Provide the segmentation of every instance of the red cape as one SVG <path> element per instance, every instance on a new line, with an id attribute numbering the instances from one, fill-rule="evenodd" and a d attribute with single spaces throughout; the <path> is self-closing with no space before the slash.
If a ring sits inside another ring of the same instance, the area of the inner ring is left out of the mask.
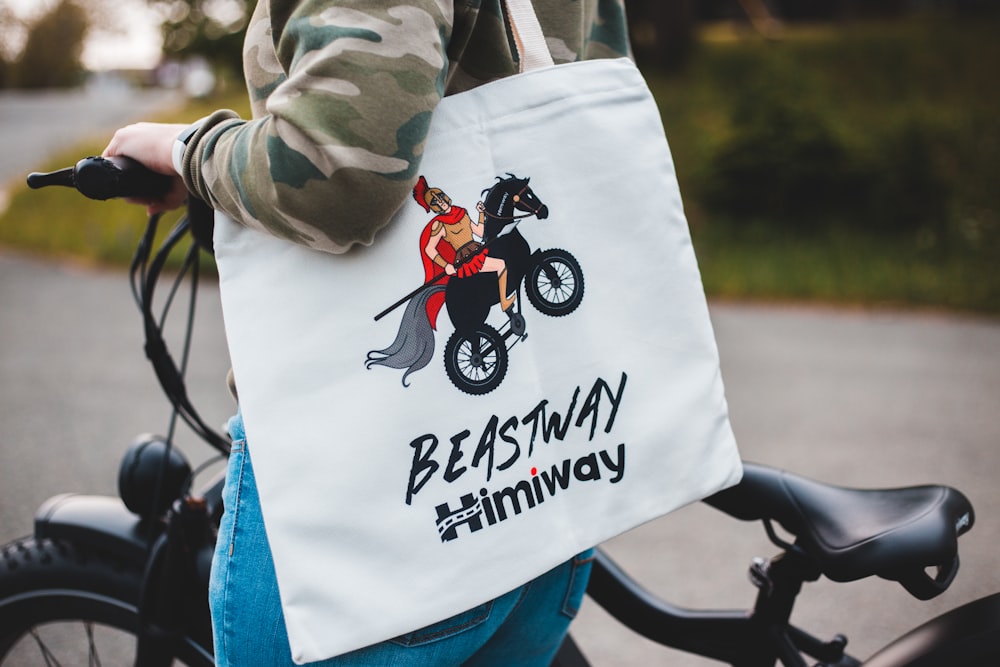
<path id="1" fill-rule="evenodd" d="M 447 224 L 455 224 L 465 217 L 467 211 L 461 207 L 453 206 L 448 214 L 436 216 L 426 225 L 421 234 L 419 247 L 425 273 L 425 283 L 430 282 L 444 272 L 443 268 L 436 264 L 427 256 L 425 249 L 431 237 L 431 229 L 437 221 Z M 445 292 L 438 292 L 431 296 L 426 305 L 427 315 L 432 328 L 436 330 L 436 320 L 440 310 L 445 301 Z M 452 264 L 455 258 L 455 249 L 442 238 L 437 245 L 437 250 L 447 263 Z M 443 286 L 447 284 L 450 277 L 446 275 L 435 283 Z"/>

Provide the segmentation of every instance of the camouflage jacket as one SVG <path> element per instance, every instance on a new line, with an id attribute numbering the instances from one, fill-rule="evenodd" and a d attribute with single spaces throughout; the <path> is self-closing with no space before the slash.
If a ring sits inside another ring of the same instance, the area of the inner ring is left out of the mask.
<path id="1" fill-rule="evenodd" d="M 188 189 L 237 221 L 321 251 L 344 252 L 353 244 L 368 244 L 408 197 L 416 179 L 423 145 L 433 110 L 441 98 L 517 72 L 518 66 L 498 0 L 260 0 L 249 24 L 244 49 L 244 70 L 254 118 L 246 121 L 226 110 L 212 114 L 190 140 L 184 153 L 182 174 Z M 537 0 L 533 3 L 555 63 L 629 55 L 623 0 Z"/>

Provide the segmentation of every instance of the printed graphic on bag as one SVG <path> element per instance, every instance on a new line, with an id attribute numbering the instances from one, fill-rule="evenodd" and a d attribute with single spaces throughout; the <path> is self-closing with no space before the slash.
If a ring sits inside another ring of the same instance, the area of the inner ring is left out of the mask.
<path id="1" fill-rule="evenodd" d="M 476 204 L 476 222 L 468 210 L 455 204 L 442 189 L 430 186 L 422 175 L 413 190 L 414 199 L 426 212 L 435 214 L 420 233 L 419 244 L 425 279 L 423 284 L 374 317 L 376 321 L 403 305 L 407 304 L 394 342 L 384 349 L 369 351 L 365 364 L 369 368 L 378 365 L 404 370 L 402 382 L 406 387 L 408 375 L 425 367 L 433 357 L 438 314 L 444 305 L 455 330 L 444 347 L 446 375 L 458 389 L 473 396 L 489 393 L 501 384 L 507 371 L 509 350 L 528 336 L 519 298 L 522 285 L 529 302 L 541 313 L 558 318 L 576 311 L 583 298 L 584 280 L 581 268 L 574 256 L 562 249 L 532 250 L 517 226 L 526 218 L 547 219 L 550 210 L 531 189 L 528 179 L 508 174 L 483 191 L 484 199 Z M 507 320 L 498 328 L 486 322 L 494 305 L 499 305 Z"/>
<path id="2" fill-rule="evenodd" d="M 442 479 L 450 485 L 459 482 L 468 489 L 467 473 L 482 480 L 478 493 L 464 493 L 454 502 L 435 503 L 435 523 L 442 542 L 458 539 L 460 526 L 474 533 L 541 505 L 548 499 L 582 483 L 604 480 L 613 485 L 625 476 L 626 444 L 612 434 L 624 396 L 628 377 L 623 372 L 616 386 L 599 377 L 584 394 L 584 387 L 578 385 L 565 409 L 554 408 L 548 399 L 543 399 L 523 416 L 513 415 L 502 421 L 494 414 L 475 437 L 472 429 L 467 428 L 447 438 L 450 446 L 442 444 L 445 439 L 433 433 L 421 435 L 410 442 L 413 453 L 405 501 L 408 506 L 426 484 L 440 472 Z M 510 470 L 517 463 L 530 471 L 528 477 L 512 483 L 490 484 L 494 471 Z M 545 450 L 559 443 L 569 445 L 554 463 L 536 464 L 531 460 L 538 443 Z"/>

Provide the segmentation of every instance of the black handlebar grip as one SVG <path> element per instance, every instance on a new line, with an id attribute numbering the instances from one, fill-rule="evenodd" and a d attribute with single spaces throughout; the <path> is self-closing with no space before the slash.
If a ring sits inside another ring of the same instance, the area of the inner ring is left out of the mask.
<path id="1" fill-rule="evenodd" d="M 54 172 L 44 173 L 32 172 L 27 178 L 27 183 L 30 188 L 35 189 L 50 186 L 60 186 L 75 187 L 73 168 L 69 167 Z"/>
<path id="2" fill-rule="evenodd" d="M 160 199 L 168 192 L 172 179 L 168 176 L 151 171 L 130 158 L 116 156 L 114 157 L 90 157 L 80 160 L 73 169 L 75 187 L 87 197 L 100 200 L 121 197 L 155 200 Z"/>
<path id="3" fill-rule="evenodd" d="M 162 199 L 170 189 L 172 181 L 170 176 L 153 172 L 134 160 L 120 156 L 112 157 L 89 157 L 82 159 L 73 167 L 49 173 L 33 173 L 28 176 L 27 183 L 33 189 L 50 186 L 64 186 L 73 187 L 89 198 L 100 200 L 122 197 L 152 200 Z"/>

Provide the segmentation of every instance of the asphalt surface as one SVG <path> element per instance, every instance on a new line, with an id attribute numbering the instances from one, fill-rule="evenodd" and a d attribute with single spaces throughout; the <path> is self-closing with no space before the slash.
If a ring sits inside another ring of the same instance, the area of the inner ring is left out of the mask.
<path id="1" fill-rule="evenodd" d="M 947 609 L 1000 588 L 996 546 L 1000 541 L 1000 493 L 996 480 L 1000 467 L 1000 320 L 940 314 L 721 303 L 711 305 L 734 429 L 744 457 L 845 486 L 888 487 L 934 482 L 957 486 L 969 496 L 977 511 L 976 527 L 961 540 L 963 566 L 952 589 L 932 602 L 917 602 L 898 585 L 878 579 L 839 585 L 824 580 L 807 586 L 793 620 L 823 638 L 845 632 L 855 655 L 866 656 L 893 637 Z M 119 456 L 137 433 L 166 431 L 169 413 L 143 354 L 140 322 L 123 272 L 38 260 L 0 249 L 0 543 L 30 533 L 33 512 L 47 497 L 63 492 L 114 494 Z M 604 545 L 635 579 L 673 603 L 686 607 L 739 608 L 751 606 L 755 592 L 745 574 L 752 557 L 776 554 L 758 525 L 737 522 L 699 503 L 637 529 Z M 222 381 L 228 365 L 215 286 L 202 287 L 190 383 L 194 400 L 212 424 L 221 424 L 234 408 Z M 587 600 L 573 629 L 586 655 L 598 666 L 668 664 L 682 667 L 717 664 L 658 647 L 624 629 Z M 209 449 L 183 434 L 178 442 L 196 464 L 211 458 Z M 0 132 L 7 136 L 9 116 L 0 97 Z M 34 166 L 25 153 L 15 166 L 20 173 Z"/>
<path id="2" fill-rule="evenodd" d="M 182 100 L 176 92 L 163 90 L 134 91 L 115 87 L 101 87 L 67 92 L 61 91 L 26 92 L 20 91 L 0 91 L 0 136 L 3 148 L 0 152 L 0 191 L 14 181 L 22 183 L 27 173 L 38 167 L 46 157 L 75 144 L 85 138 L 93 138 L 101 142 L 109 139 L 112 132 L 123 124 L 147 117 L 151 114 L 161 113 Z"/>

